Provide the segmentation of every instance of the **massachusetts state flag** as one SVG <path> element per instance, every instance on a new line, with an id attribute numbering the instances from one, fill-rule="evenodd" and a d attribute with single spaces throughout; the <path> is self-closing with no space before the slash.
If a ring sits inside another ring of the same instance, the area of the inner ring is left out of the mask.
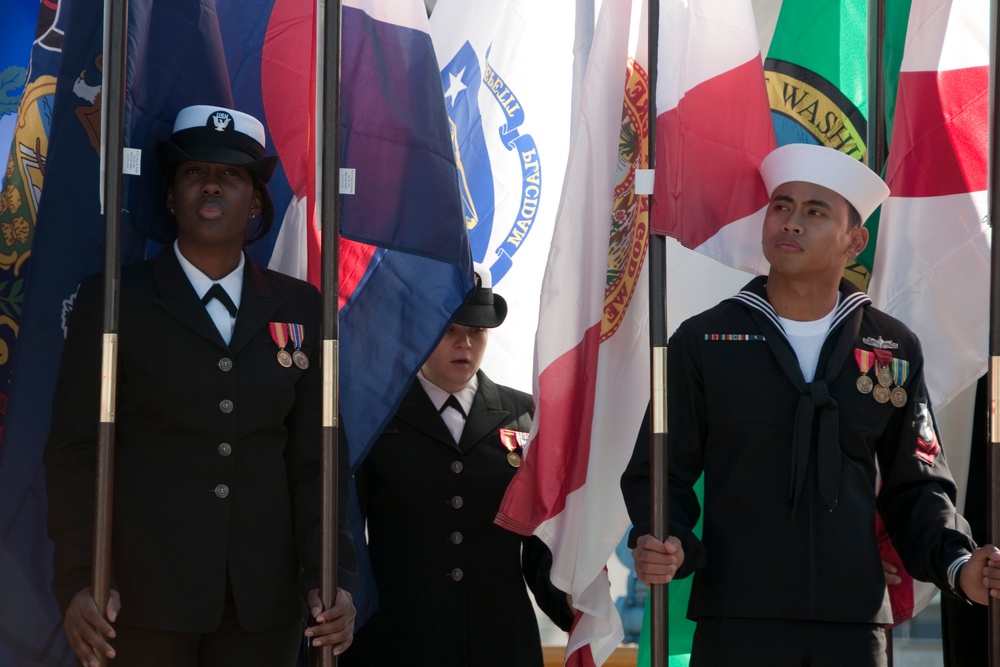
<path id="1" fill-rule="evenodd" d="M 437 0 L 429 23 L 437 54 L 459 170 L 462 201 L 474 261 L 489 268 L 493 289 L 507 300 L 509 310 L 504 325 L 492 331 L 482 366 L 496 382 L 530 391 L 533 368 L 533 333 L 537 329 L 540 287 L 562 189 L 570 136 L 575 0 Z"/>
<path id="2" fill-rule="evenodd" d="M 761 225 L 768 197 L 757 171 L 761 161 L 776 145 L 753 14 L 750 0 L 663 0 L 660 4 L 658 75 L 656 95 L 657 120 L 656 169 L 652 214 L 652 231 L 676 238 L 681 243 L 730 266 L 750 272 L 766 273 L 767 267 L 760 246 Z"/>
<path id="3" fill-rule="evenodd" d="M 623 638 L 621 622 L 611 598 L 605 566 L 629 523 L 618 482 L 631 453 L 649 397 L 648 277 L 645 262 L 648 238 L 647 197 L 635 193 L 635 170 L 646 165 L 648 97 L 644 47 L 637 54 L 634 44 L 644 32 L 632 19 L 642 3 L 625 0 L 605 0 L 600 11 L 570 151 L 563 194 L 542 285 L 541 304 L 535 347 L 535 418 L 526 457 L 502 501 L 496 523 L 522 534 L 536 534 L 553 552 L 552 583 L 571 595 L 578 613 L 566 649 L 567 665 L 602 665 Z"/>

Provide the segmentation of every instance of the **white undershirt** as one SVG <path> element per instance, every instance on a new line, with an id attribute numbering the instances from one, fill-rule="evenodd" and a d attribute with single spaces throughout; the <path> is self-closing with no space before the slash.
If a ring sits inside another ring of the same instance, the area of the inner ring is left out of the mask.
<path id="1" fill-rule="evenodd" d="M 214 283 L 219 283 L 229 296 L 238 309 L 241 302 L 243 275 L 245 260 L 244 256 L 241 252 L 239 264 L 234 271 L 217 281 L 212 280 L 187 259 L 183 255 L 179 249 L 177 241 L 173 245 L 174 251 L 182 269 L 201 300 Z M 230 314 L 226 307 L 216 299 L 213 299 L 205 306 L 226 344 L 230 342 L 236 318 Z"/>
<path id="2" fill-rule="evenodd" d="M 821 350 L 828 333 L 836 311 L 836 306 L 825 316 L 817 320 L 809 321 L 799 321 L 778 317 L 787 338 L 797 357 L 804 378 L 807 383 L 813 381 Z"/>

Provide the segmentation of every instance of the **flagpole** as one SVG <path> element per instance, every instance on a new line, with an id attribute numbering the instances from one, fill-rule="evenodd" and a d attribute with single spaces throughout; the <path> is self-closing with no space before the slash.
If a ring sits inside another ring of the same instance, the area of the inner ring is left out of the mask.
<path id="1" fill-rule="evenodd" d="M 1000 415 L 995 407 L 1000 399 L 1000 238 L 996 223 L 1000 214 L 997 210 L 997 193 L 1000 189 L 1000 153 L 996 134 L 998 107 L 998 93 L 996 69 L 999 64 L 997 56 L 997 40 L 1000 35 L 1000 8 L 997 0 L 992 0 L 991 5 L 990 66 L 989 145 L 988 218 L 991 224 L 991 239 L 989 364 L 990 410 L 988 461 L 988 486 L 990 499 L 987 510 L 990 543 L 1000 544 L 1000 470 Z M 1000 667 L 1000 610 L 997 599 L 989 597 L 989 663 L 991 667 Z"/>
<path id="2" fill-rule="evenodd" d="M 649 239 L 649 266 L 651 369 L 650 423 L 651 509 L 651 534 L 658 539 L 663 540 L 668 536 L 667 453 L 667 423 L 666 386 L 667 380 L 666 237 L 652 232 Z M 659 12 L 659 0 L 648 0 L 648 170 L 655 171 L 656 125 L 656 96 Z M 668 584 L 655 584 L 650 587 L 650 661 L 651 667 L 666 667 L 669 650 L 668 611 Z M 651 216 L 653 197 L 649 194 L 647 210 Z"/>
<path id="3" fill-rule="evenodd" d="M 867 165 L 876 173 L 882 175 L 887 155 L 885 119 L 885 89 L 884 60 L 886 13 L 885 8 L 885 0 L 868 0 L 867 30 L 869 37 L 867 44 L 868 82 L 868 111 L 866 139 Z M 887 667 L 893 667 L 894 657 L 892 626 L 885 632 L 886 644 Z"/>
<path id="4" fill-rule="evenodd" d="M 103 304 L 103 325 L 100 400 L 95 477 L 95 516 L 93 554 L 92 594 L 99 613 L 105 614 L 110 595 L 111 567 L 111 536 L 113 501 L 117 343 L 120 277 L 122 189 L 128 0 L 105 0 L 103 29 L 102 122 L 102 166 L 101 203 L 105 219 Z M 100 655 L 100 665 L 106 664 L 106 656 Z"/>
<path id="5" fill-rule="evenodd" d="M 868 40 L 868 115 L 866 140 L 868 165 L 877 173 L 881 174 L 885 164 L 887 153 L 885 118 L 885 86 L 884 63 L 886 13 L 885 0 L 868 0 L 868 34 L 875 37 Z"/>
<path id="6" fill-rule="evenodd" d="M 316 142 L 316 198 L 321 231 L 322 353 L 322 378 L 321 530 L 322 534 L 320 580 L 320 595 L 324 609 L 330 609 L 336 601 L 338 542 L 338 440 L 338 383 L 339 355 L 338 345 L 339 241 L 339 119 L 341 28 L 341 0 L 333 0 L 327 8 L 326 0 L 317 0 L 316 97 L 315 132 Z M 338 662 L 328 644 L 320 650 L 316 662 L 323 667 L 331 667 Z"/>

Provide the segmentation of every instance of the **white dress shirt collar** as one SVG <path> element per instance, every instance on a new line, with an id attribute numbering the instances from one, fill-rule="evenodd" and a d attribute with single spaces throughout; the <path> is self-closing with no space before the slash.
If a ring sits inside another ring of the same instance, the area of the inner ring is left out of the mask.
<path id="1" fill-rule="evenodd" d="M 199 299 L 203 298 L 213 283 L 219 283 L 230 297 L 237 308 L 240 308 L 245 261 L 245 256 L 241 253 L 238 266 L 229 274 L 217 281 L 212 280 L 186 258 L 182 255 L 176 240 L 172 246 L 180 266 L 191 283 Z M 235 321 L 235 317 L 231 316 L 226 307 L 214 298 L 205 307 L 226 343 L 230 342 Z"/>

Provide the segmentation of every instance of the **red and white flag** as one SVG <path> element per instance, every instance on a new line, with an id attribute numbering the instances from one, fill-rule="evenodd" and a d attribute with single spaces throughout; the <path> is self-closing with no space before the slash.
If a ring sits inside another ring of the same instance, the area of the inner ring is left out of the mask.
<path id="1" fill-rule="evenodd" d="M 656 170 L 651 230 L 676 238 L 679 242 L 729 266 L 753 273 L 766 273 L 768 267 L 761 250 L 761 225 L 769 197 L 758 174 L 759 163 L 776 145 L 757 34 L 750 0 L 662 0 L 660 7 L 659 41 L 656 101 Z"/>
<path id="2" fill-rule="evenodd" d="M 989 320 L 990 231 L 986 223 L 989 116 L 989 0 L 912 0 L 901 69 L 886 178 L 891 194 L 882 207 L 870 294 L 876 306 L 903 321 L 917 333 L 924 350 L 928 390 L 934 406 L 941 408 L 986 372 Z"/>
<path id="3" fill-rule="evenodd" d="M 909 15 L 886 176 L 891 195 L 882 206 L 870 294 L 876 306 L 902 320 L 917 333 L 923 347 L 928 388 L 932 402 L 939 410 L 986 372 L 989 320 L 990 232 L 986 223 L 989 110 L 989 1 L 913 0 Z M 882 538 L 883 558 L 898 565 L 905 581 L 890 588 L 896 624 L 922 610 L 937 591 L 933 585 L 914 581 L 905 572 L 887 538 Z M 968 462 L 969 440 L 946 442 L 950 460 Z M 952 468 L 961 485 L 965 475 Z"/>
<path id="4" fill-rule="evenodd" d="M 649 397 L 648 281 L 645 264 L 648 235 L 647 197 L 635 194 L 635 169 L 642 166 L 646 151 L 648 85 L 640 54 L 630 46 L 644 32 L 632 16 L 642 8 L 630 0 L 604 0 L 597 23 L 553 236 L 542 286 L 539 321 L 535 344 L 535 419 L 524 463 L 512 482 L 501 505 L 497 523 L 516 532 L 537 535 L 553 550 L 552 582 L 571 595 L 578 613 L 566 649 L 567 665 L 602 665 L 624 637 L 621 622 L 611 598 L 606 566 L 629 523 L 618 481 L 629 459 Z"/>

